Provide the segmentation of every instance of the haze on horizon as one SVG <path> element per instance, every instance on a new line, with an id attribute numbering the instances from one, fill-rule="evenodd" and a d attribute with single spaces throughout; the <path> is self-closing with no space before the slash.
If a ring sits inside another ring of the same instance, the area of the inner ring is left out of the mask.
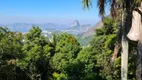
<path id="1" fill-rule="evenodd" d="M 95 4 L 92 4 L 93 8 L 89 10 L 84 11 L 81 2 L 81 0 L 1 0 L 0 4 L 0 8 L 1 12 L 0 15 L 0 24 L 17 23 L 57 23 L 66 24 L 71 23 L 75 20 L 77 20 L 81 23 L 79 24 L 89 24 L 94 25 L 98 20 L 99 22 L 100 18 L 98 14 L 98 9 L 96 5 L 96 0 L 93 0 L 93 3 Z"/>

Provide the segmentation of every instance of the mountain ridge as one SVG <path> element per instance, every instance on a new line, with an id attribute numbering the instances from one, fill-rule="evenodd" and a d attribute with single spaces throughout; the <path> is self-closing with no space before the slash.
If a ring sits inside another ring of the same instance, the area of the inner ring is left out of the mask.
<path id="1" fill-rule="evenodd" d="M 88 37 L 94 35 L 95 31 L 95 29 L 102 27 L 103 25 L 102 21 L 97 22 L 92 28 L 91 28 L 82 34 L 83 37 Z"/>

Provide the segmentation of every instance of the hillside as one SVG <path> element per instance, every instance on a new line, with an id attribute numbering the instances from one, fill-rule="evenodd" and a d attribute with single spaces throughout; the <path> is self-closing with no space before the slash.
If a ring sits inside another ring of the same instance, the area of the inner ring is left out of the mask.
<path id="1" fill-rule="evenodd" d="M 95 33 L 95 29 L 98 28 L 102 27 L 103 25 L 102 21 L 99 21 L 96 25 L 90 28 L 85 32 L 79 35 L 77 35 L 77 39 L 81 45 L 82 46 L 88 46 L 90 42 L 90 41 L 93 37 L 93 36 Z"/>
<path id="2" fill-rule="evenodd" d="M 82 34 L 82 37 L 88 37 L 94 35 L 95 29 L 98 28 L 102 27 L 103 25 L 102 21 L 100 21 L 96 24 L 94 25 L 96 26 L 94 26 Z"/>

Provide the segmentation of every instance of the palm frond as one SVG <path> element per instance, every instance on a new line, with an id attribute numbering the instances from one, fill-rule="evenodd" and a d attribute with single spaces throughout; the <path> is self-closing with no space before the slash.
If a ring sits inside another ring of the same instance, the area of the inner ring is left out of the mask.
<path id="1" fill-rule="evenodd" d="M 110 11 L 112 16 L 112 17 L 116 17 L 117 13 L 116 10 L 117 12 L 116 7 L 117 9 L 117 4 L 115 0 L 112 0 L 111 5 Z"/>
<path id="2" fill-rule="evenodd" d="M 106 0 L 98 0 L 97 5 L 99 9 L 99 13 L 102 17 L 103 15 L 104 17 L 105 11 Z"/>
<path id="3" fill-rule="evenodd" d="M 92 5 L 92 0 L 82 0 L 83 8 L 86 9 L 86 8 L 89 9 Z"/>

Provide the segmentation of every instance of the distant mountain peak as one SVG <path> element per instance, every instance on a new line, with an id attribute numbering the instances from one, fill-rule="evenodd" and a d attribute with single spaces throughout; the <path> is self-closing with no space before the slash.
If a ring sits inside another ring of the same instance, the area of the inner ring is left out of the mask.
<path id="1" fill-rule="evenodd" d="M 80 27 L 80 25 L 78 21 L 79 20 L 75 20 L 72 25 L 72 27 Z"/>

